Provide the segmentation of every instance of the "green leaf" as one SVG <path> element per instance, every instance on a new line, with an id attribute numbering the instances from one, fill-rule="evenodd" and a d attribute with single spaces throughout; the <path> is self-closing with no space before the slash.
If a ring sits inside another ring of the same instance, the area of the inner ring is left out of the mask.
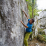
<path id="1" fill-rule="evenodd" d="M 27 1 L 29 0 L 25 0 Z"/>
<path id="2" fill-rule="evenodd" d="M 28 12 L 30 16 L 31 19 L 32 17 L 32 8 L 33 8 L 33 12 L 34 16 L 38 15 L 38 12 L 42 10 L 38 10 L 37 7 L 36 0 L 26 0 L 28 7 Z M 34 5 L 35 6 L 32 6 L 32 1 Z"/>

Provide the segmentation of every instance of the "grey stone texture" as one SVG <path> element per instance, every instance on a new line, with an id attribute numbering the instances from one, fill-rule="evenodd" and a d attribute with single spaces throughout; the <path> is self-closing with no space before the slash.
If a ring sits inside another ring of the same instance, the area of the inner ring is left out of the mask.
<path id="1" fill-rule="evenodd" d="M 22 25 L 20 21 L 22 20 L 26 26 L 28 20 L 27 19 L 22 11 L 22 9 L 25 11 L 29 18 L 28 12 L 27 5 L 25 0 L 0 0 L 0 46 L 23 46 L 24 35 L 25 29 L 23 25 Z"/>
<path id="2" fill-rule="evenodd" d="M 38 30 L 41 29 L 45 29 L 42 31 L 45 31 L 45 36 L 46 34 L 46 11 L 42 11 L 39 15 L 40 16 L 35 16 L 34 20 L 35 19 L 34 25 L 35 31 L 35 36 L 39 35 L 38 34 Z"/>

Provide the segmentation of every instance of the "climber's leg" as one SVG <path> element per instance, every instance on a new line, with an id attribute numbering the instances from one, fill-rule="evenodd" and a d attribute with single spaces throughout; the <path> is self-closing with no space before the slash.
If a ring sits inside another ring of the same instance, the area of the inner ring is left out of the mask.
<path id="1" fill-rule="evenodd" d="M 25 36 L 24 41 L 25 46 L 28 46 L 28 41 L 29 37 L 32 32 L 26 32 Z"/>

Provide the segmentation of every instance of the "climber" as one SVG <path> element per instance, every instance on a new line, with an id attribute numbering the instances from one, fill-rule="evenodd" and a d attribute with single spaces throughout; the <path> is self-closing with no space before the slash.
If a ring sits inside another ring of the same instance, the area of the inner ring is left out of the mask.
<path id="1" fill-rule="evenodd" d="M 29 38 L 30 34 L 32 34 L 32 27 L 34 20 L 35 19 L 28 19 L 28 18 L 25 12 L 23 11 L 25 15 L 28 20 L 28 22 L 26 26 L 22 21 L 20 22 L 22 23 L 24 27 L 26 27 L 26 32 L 25 36 L 24 41 L 25 46 L 28 46 L 28 41 L 27 41 Z"/>

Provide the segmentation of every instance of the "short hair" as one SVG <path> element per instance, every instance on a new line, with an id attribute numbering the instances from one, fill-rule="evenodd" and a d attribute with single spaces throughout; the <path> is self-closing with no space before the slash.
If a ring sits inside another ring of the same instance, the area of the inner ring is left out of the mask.
<path id="1" fill-rule="evenodd" d="M 32 19 L 32 22 L 34 22 L 34 19 Z"/>

